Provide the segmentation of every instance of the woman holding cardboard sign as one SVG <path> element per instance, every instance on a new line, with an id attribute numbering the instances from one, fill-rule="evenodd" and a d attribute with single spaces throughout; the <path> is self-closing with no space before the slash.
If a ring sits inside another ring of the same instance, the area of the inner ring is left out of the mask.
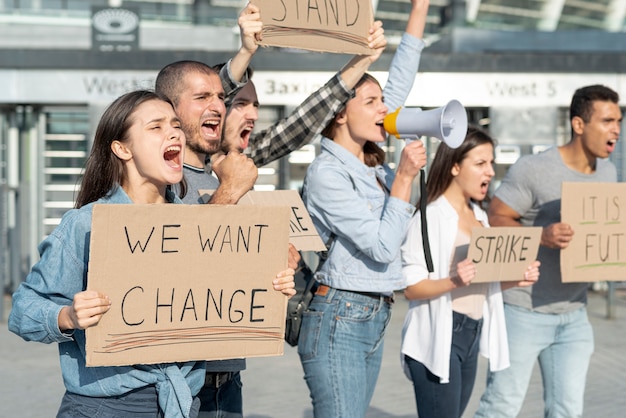
<path id="1" fill-rule="evenodd" d="M 361 418 L 365 416 L 375 388 L 382 359 L 384 334 L 390 318 L 394 291 L 402 287 L 400 257 L 400 248 L 414 210 L 410 198 L 413 181 L 426 162 L 425 150 L 420 140 L 404 146 L 398 167 L 395 173 L 384 162 L 385 154 L 379 146 L 388 137 L 381 123 L 390 108 L 395 109 L 403 104 L 413 84 L 423 44 L 421 40 L 428 7 L 428 0 L 413 0 L 413 7 L 405 34 L 393 60 L 384 93 L 376 80 L 366 73 L 355 86 L 356 95 L 336 115 L 323 132 L 321 152 L 308 169 L 303 188 L 303 199 L 320 236 L 326 241 L 332 240 L 326 261 L 315 277 L 319 284 L 308 310 L 304 312 L 298 350 L 312 401 L 315 417 Z"/>
<path id="2" fill-rule="evenodd" d="M 487 196 L 489 184 L 495 173 L 493 167 L 494 142 L 486 133 L 471 126 L 463 143 L 456 150 L 441 142 L 429 170 L 427 186 L 428 200 L 427 217 L 434 272 L 428 272 L 423 249 L 420 216 L 415 216 L 411 222 L 406 240 L 402 247 L 403 275 L 406 283 L 405 296 L 411 300 L 404 324 L 402 347 L 402 362 L 405 373 L 413 382 L 419 418 L 457 418 L 461 416 L 470 398 L 474 383 L 479 352 L 489 358 L 492 371 L 508 367 L 509 361 L 500 282 L 471 284 L 476 274 L 476 267 L 467 257 L 472 228 L 488 226 L 487 215 L 479 205 Z M 530 286 L 539 278 L 539 262 L 535 261 L 529 266 L 520 282 L 505 282 L 505 286 Z"/>
<path id="3" fill-rule="evenodd" d="M 167 187 L 182 180 L 183 152 L 186 140 L 172 105 L 151 91 L 136 91 L 121 96 L 108 107 L 101 118 L 83 177 L 75 209 L 66 214 L 57 228 L 40 245 L 41 258 L 13 296 L 13 305 L 9 320 L 9 329 L 27 340 L 59 344 L 60 360 L 66 390 L 57 417 L 91 417 L 95 416 L 120 417 L 196 417 L 200 403 L 196 396 L 205 380 L 205 361 L 107 367 L 86 367 L 85 329 L 96 325 L 113 305 L 106 294 L 86 289 L 93 204 L 149 204 L 182 203 Z M 276 288 L 293 286 L 293 270 L 287 269 L 277 280 Z"/>

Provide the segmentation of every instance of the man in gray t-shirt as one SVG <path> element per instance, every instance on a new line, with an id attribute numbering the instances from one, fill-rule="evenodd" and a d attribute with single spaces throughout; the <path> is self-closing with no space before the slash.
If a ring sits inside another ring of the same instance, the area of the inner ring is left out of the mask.
<path id="1" fill-rule="evenodd" d="M 522 157 L 509 170 L 496 192 L 489 209 L 490 226 L 543 226 L 538 259 L 541 263 L 539 281 L 531 287 L 513 288 L 504 292 L 505 311 L 511 366 L 504 370 L 489 374 L 487 387 L 475 417 L 516 417 L 521 408 L 535 362 L 539 361 L 542 370 L 546 416 L 579 417 L 583 415 L 583 403 L 586 375 L 593 348 L 593 333 L 586 314 L 587 283 L 561 283 L 560 250 L 567 247 L 575 232 L 569 224 L 561 222 L 561 186 L 563 182 L 616 182 L 616 167 L 607 159 L 614 149 L 619 136 L 622 117 L 618 94 L 607 87 L 595 85 L 581 88 L 575 92 L 570 107 L 572 138 L 566 145 L 551 148 L 539 154 Z"/>

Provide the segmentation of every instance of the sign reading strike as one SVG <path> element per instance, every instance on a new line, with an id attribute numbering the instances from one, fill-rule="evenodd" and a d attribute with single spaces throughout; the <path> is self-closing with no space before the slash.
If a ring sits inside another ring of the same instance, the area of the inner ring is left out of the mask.
<path id="1" fill-rule="evenodd" d="M 536 260 L 540 242 L 542 227 L 491 227 L 487 228 L 473 228 L 467 257 L 476 265 L 477 273 L 473 283 L 501 281 L 520 281 L 524 279 L 524 273 L 529 265 Z"/>
<path id="2" fill-rule="evenodd" d="M 367 44 L 368 33 L 373 21 L 372 0 L 252 0 L 251 2 L 259 7 L 263 24 L 262 40 L 257 44 L 267 46 L 288 47 L 316 51 L 369 55 L 374 52 Z"/>
<path id="3" fill-rule="evenodd" d="M 273 289 L 272 282 L 277 273 L 286 269 L 289 231 L 289 208 L 285 206 L 248 207 L 195 205 L 94 205 L 93 214 L 87 289 L 97 290 L 109 296 L 113 304 L 97 326 L 86 329 L 87 366 L 106 366 L 283 355 L 286 297 Z"/>
<path id="4" fill-rule="evenodd" d="M 623 220 L 626 215 L 622 212 L 622 206 L 626 204 L 626 183 L 562 183 L 562 193 L 561 208 L 562 222 L 570 224 L 574 231 L 574 235 L 568 247 L 561 251 L 561 260 L 562 282 L 623 281 L 626 276 L 626 225 Z"/>

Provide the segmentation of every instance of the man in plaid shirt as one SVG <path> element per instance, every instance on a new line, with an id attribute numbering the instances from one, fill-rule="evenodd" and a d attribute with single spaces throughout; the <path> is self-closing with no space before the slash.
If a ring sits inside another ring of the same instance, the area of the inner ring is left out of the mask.
<path id="1" fill-rule="evenodd" d="M 370 66 L 380 55 L 386 45 L 381 23 L 377 21 L 371 30 L 370 45 L 377 52 L 370 56 L 356 56 L 322 87 L 311 95 L 287 117 L 264 130 L 252 134 L 252 129 L 258 117 L 258 101 L 252 83 L 246 90 L 249 63 L 258 46 L 255 41 L 262 28 L 258 7 L 249 4 L 239 16 L 242 44 L 240 51 L 217 72 L 202 63 L 186 61 L 171 64 L 162 69 L 157 78 L 156 91 L 171 99 L 188 140 L 184 160 L 184 173 L 188 188 L 183 201 L 189 203 L 236 204 L 242 195 L 252 188 L 257 177 L 257 168 L 282 157 L 310 142 L 317 136 L 337 112 L 354 94 L 353 88 Z M 199 395 L 202 402 L 200 417 L 243 417 L 240 371 L 245 369 L 245 358 L 207 362 L 207 379 Z M 396 71 L 407 71 L 415 74 L 424 44 L 422 40 L 429 0 L 412 0 L 413 8 L 405 33 L 394 59 L 407 64 L 396 66 Z M 205 166 L 207 159 L 220 151 L 220 145 L 225 139 L 235 146 L 228 151 L 245 151 L 249 156 L 241 152 L 230 152 L 215 158 L 212 168 L 219 180 Z M 227 122 L 223 122 L 226 112 L 224 98 L 232 97 Z M 235 116 L 237 102 L 240 98 L 242 107 L 253 108 Z M 198 190 L 216 190 L 211 196 L 200 196 Z M 298 261 L 290 248 L 290 267 Z M 394 88 L 406 88 L 405 84 Z"/>

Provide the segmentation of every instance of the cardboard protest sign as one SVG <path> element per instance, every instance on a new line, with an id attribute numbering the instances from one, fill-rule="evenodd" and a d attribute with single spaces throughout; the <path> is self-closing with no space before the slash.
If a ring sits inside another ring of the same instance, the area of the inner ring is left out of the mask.
<path id="1" fill-rule="evenodd" d="M 315 51 L 353 54 L 372 55 L 375 51 L 367 46 L 367 38 L 374 18 L 371 0 L 311 0 L 307 1 L 297 0 L 250 0 L 259 7 L 263 24 L 262 38 L 258 45 L 296 48 Z"/>
<path id="2" fill-rule="evenodd" d="M 476 265 L 477 272 L 476 277 L 471 283 L 502 281 L 519 281 L 524 279 L 524 273 L 529 265 L 536 259 L 539 247 L 542 229 L 538 227 L 490 227 L 488 228 L 473 228 L 467 257 Z"/>
<path id="3" fill-rule="evenodd" d="M 626 217 L 625 209 L 626 203 L 626 183 L 585 183 L 567 182 L 562 184 L 561 211 L 561 221 L 567 223 L 574 229 L 574 235 L 567 248 L 561 250 L 561 262 L 562 282 L 624 281 L 626 277 L 626 225 L 624 221 Z"/>
<path id="4" fill-rule="evenodd" d="M 287 298 L 273 289 L 272 282 L 277 273 L 287 268 L 287 252 L 289 208 L 283 206 L 253 207 L 190 205 L 94 205 L 90 246 L 90 256 L 87 288 L 100 291 L 110 297 L 112 306 L 97 326 L 86 329 L 86 357 L 88 366 L 105 366 L 282 355 Z"/>
<path id="5" fill-rule="evenodd" d="M 238 205 L 286 206 L 290 208 L 290 216 L 289 227 L 290 237 L 289 241 L 300 251 L 325 251 L 326 247 L 318 233 L 308 212 L 299 194 L 296 190 L 276 190 L 274 191 L 249 191 L 239 200 Z M 214 191 L 208 190 L 199 190 L 199 195 L 210 197 Z"/>
<path id="6" fill-rule="evenodd" d="M 298 250 L 305 251 L 322 251 L 326 250 L 326 246 L 319 235 L 307 210 L 299 194 L 296 190 L 276 190 L 274 191 L 250 191 L 239 200 L 238 205 L 262 205 L 266 206 L 277 205 L 286 206 L 290 208 L 290 219 L 289 223 L 290 241 Z"/>

